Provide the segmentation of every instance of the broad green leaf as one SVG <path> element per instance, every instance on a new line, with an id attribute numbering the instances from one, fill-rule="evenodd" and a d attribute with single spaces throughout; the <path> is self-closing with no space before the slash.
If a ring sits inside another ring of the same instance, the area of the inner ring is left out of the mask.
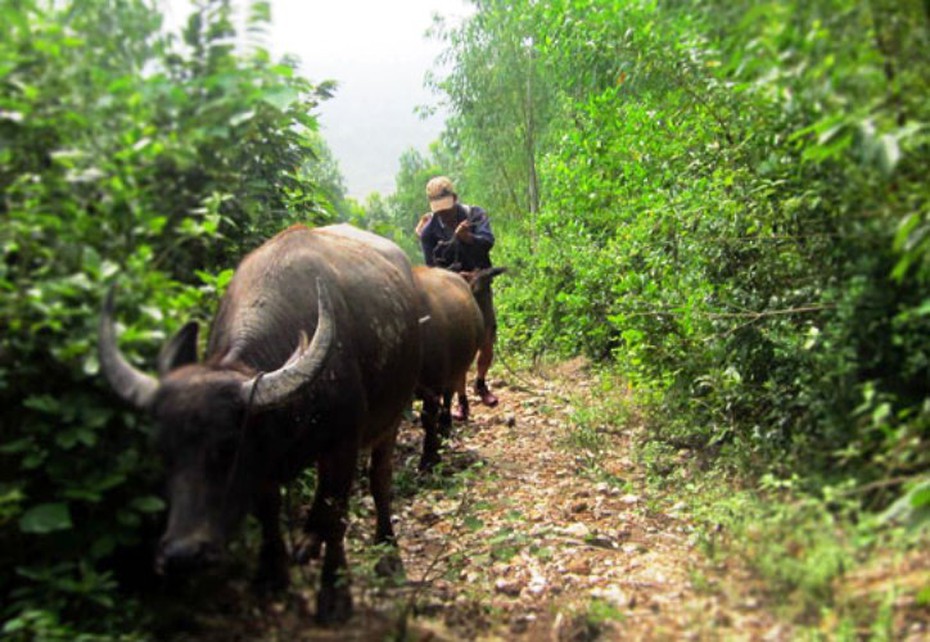
<path id="1" fill-rule="evenodd" d="M 261 99 L 281 111 L 284 111 L 294 103 L 298 101 L 300 97 L 300 92 L 292 87 L 279 85 L 264 92 Z"/>
<path id="2" fill-rule="evenodd" d="M 165 502 L 161 498 L 154 496 L 146 496 L 134 499 L 131 504 L 134 509 L 140 512 L 147 513 L 152 513 L 165 510 L 166 506 Z"/>
<path id="3" fill-rule="evenodd" d="M 22 516 L 19 522 L 20 529 L 25 533 L 44 534 L 69 529 L 73 526 L 68 505 L 63 503 L 46 503 L 31 508 Z"/>

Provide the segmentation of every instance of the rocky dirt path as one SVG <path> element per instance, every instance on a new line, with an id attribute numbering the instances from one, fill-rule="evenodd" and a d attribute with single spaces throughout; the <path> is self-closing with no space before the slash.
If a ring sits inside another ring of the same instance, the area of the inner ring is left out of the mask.
<path id="1" fill-rule="evenodd" d="M 367 547 L 373 526 L 370 501 L 359 491 L 349 536 L 357 616 L 346 626 L 334 631 L 314 627 L 310 614 L 316 578 L 312 569 L 302 572 L 287 600 L 218 612 L 208 627 L 219 639 L 308 640 L 569 640 L 790 639 L 790 633 L 759 607 L 737 570 L 710 568 L 695 546 L 693 528 L 670 499 L 650 497 L 629 449 L 636 426 L 579 426 L 574 422 L 579 410 L 595 406 L 603 393 L 581 363 L 571 363 L 545 373 L 505 376 L 494 382 L 502 403 L 492 410 L 475 404 L 470 422 L 456 425 L 446 450 L 443 469 L 427 477 L 414 474 L 423 434 L 414 423 L 404 422 L 398 450 L 396 511 L 400 549 L 408 578 L 402 586 L 386 586 L 367 571 L 375 557 Z M 202 629 L 196 639 L 211 639 L 214 635 Z"/>
<path id="2" fill-rule="evenodd" d="M 442 487 L 422 490 L 400 509 L 403 553 L 409 579 L 426 587 L 418 597 L 418 616 L 412 629 L 435 639 L 577 640 L 653 640 L 743 638 L 748 639 L 780 639 L 785 632 L 746 595 L 735 595 L 738 604 L 732 605 L 726 591 L 694 590 L 692 578 L 716 575 L 720 569 L 710 569 L 695 548 L 693 530 L 674 505 L 666 511 L 645 491 L 643 474 L 629 455 L 635 426 L 576 425 L 573 419 L 580 407 L 595 405 L 602 392 L 580 362 L 573 362 L 552 371 L 497 381 L 502 403 L 494 410 L 477 406 L 469 424 L 458 427 L 449 449 L 450 466 L 464 479 L 453 495 Z M 401 451 L 406 470 L 414 463 L 421 437 L 411 425 L 403 431 Z M 586 447 L 596 444 L 596 456 Z"/>

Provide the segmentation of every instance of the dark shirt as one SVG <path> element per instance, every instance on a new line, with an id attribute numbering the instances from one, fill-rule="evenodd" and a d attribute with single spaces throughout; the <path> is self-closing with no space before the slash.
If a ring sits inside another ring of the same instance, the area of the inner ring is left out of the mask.
<path id="1" fill-rule="evenodd" d="M 444 226 L 439 215 L 433 215 L 430 221 L 423 230 L 420 239 L 425 261 L 428 266 L 442 267 L 456 271 L 469 271 L 491 267 L 490 251 L 494 243 L 494 237 L 486 211 L 477 206 L 469 206 L 456 203 L 454 222 L 449 226 Z M 455 238 L 454 233 L 457 226 L 466 219 L 470 221 L 470 230 L 473 236 L 472 242 L 468 243 Z"/>

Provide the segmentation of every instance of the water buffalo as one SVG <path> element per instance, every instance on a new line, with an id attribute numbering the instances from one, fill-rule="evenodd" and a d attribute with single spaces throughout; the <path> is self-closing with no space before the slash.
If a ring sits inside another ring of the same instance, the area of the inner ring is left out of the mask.
<path id="1" fill-rule="evenodd" d="M 376 541 L 394 543 L 390 509 L 392 458 L 398 423 L 414 392 L 420 361 L 418 298 L 409 262 L 399 248 L 387 240 L 344 224 L 314 229 L 294 225 L 249 254 L 238 267 L 212 323 L 204 360 L 196 362 L 197 325 L 189 322 L 163 349 L 158 360 L 158 379 L 138 371 L 119 353 L 114 335 L 112 291 L 101 315 L 99 350 L 102 369 L 117 394 L 137 407 L 152 412 L 158 425 L 157 442 L 167 469 L 168 523 L 156 555 L 156 569 L 169 573 L 216 561 L 236 527 L 250 509 L 260 521 L 262 536 L 257 583 L 268 588 L 281 588 L 289 582 L 288 559 L 279 526 L 280 486 L 314 462 L 318 471 L 316 494 L 303 527 L 305 536 L 298 558 L 324 556 L 316 616 L 322 623 L 344 621 L 352 612 L 351 596 L 343 574 L 347 565 L 343 543 L 348 499 L 360 448 L 371 449 L 370 488 L 377 509 Z"/>
<path id="2" fill-rule="evenodd" d="M 484 336 L 485 327 L 482 312 L 472 293 L 490 286 L 490 281 L 504 268 L 492 268 L 464 274 L 433 267 L 415 267 L 414 279 L 421 296 L 422 336 L 422 359 L 417 394 L 423 401 L 421 420 L 425 432 L 423 452 L 419 466 L 421 470 L 430 468 L 438 462 L 441 439 L 448 436 L 451 429 L 451 404 L 453 392 L 458 392 L 460 404 L 466 417 L 468 404 L 465 386 L 467 373 Z"/>

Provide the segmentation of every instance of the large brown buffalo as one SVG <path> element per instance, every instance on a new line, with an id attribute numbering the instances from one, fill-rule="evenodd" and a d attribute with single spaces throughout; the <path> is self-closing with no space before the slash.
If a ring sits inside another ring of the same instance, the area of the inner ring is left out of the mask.
<path id="1" fill-rule="evenodd" d="M 420 363 L 418 298 L 409 262 L 394 243 L 346 225 L 314 229 L 294 225 L 249 254 L 238 267 L 213 321 L 203 362 L 196 361 L 197 325 L 189 322 L 165 347 L 158 360 L 158 379 L 138 371 L 118 352 L 113 325 L 112 291 L 101 318 L 99 350 L 102 368 L 114 390 L 124 399 L 152 413 L 158 425 L 157 442 L 167 470 L 168 524 L 156 555 L 156 569 L 168 573 L 217 561 L 234 530 L 250 509 L 260 521 L 263 536 L 257 582 L 270 588 L 284 587 L 289 581 L 288 559 L 279 528 L 280 486 L 315 462 L 318 471 L 316 494 L 303 527 L 306 534 L 298 558 L 324 556 L 316 615 L 321 622 L 340 622 L 352 614 L 351 596 L 344 575 L 347 565 L 343 543 L 348 499 L 360 448 L 371 449 L 370 485 L 377 512 L 376 541 L 394 543 L 390 507 L 392 456 L 399 419 L 413 394 Z"/>
<path id="2" fill-rule="evenodd" d="M 421 313 L 422 361 L 416 394 L 423 400 L 421 419 L 425 434 L 423 450 L 419 467 L 427 470 L 439 462 L 439 450 L 442 438 L 448 436 L 451 429 L 451 404 L 453 393 L 457 393 L 467 416 L 466 376 L 477 351 L 483 340 L 485 327 L 481 310 L 472 292 L 490 286 L 490 281 L 504 268 L 491 268 L 464 275 L 439 268 L 429 267 L 415 267 L 414 279 L 421 298 Z"/>

